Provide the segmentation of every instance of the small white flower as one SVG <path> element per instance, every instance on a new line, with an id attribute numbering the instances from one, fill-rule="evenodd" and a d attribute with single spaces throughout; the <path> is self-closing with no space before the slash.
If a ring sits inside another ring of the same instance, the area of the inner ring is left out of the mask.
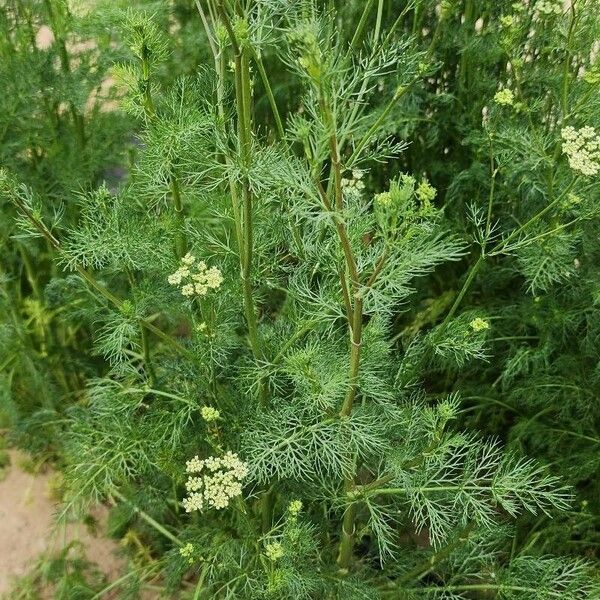
<path id="1" fill-rule="evenodd" d="M 219 269 L 214 266 L 207 270 L 205 276 L 206 281 L 206 285 L 210 288 L 215 289 L 219 287 L 223 281 L 222 275 Z"/>
<path id="2" fill-rule="evenodd" d="M 170 285 L 179 286 L 182 295 L 189 297 L 196 295 L 201 296 L 205 296 L 209 289 L 218 289 L 224 280 L 221 271 L 216 267 L 208 267 L 204 261 L 197 261 L 195 257 L 190 253 L 188 253 L 181 259 L 179 268 L 167 278 Z"/>
<path id="3" fill-rule="evenodd" d="M 221 459 L 217 457 L 210 457 L 205 460 L 205 465 L 207 469 L 211 471 L 215 471 L 219 469 L 221 465 Z"/>
<path id="4" fill-rule="evenodd" d="M 490 328 L 489 322 L 479 317 L 473 319 L 469 324 L 471 328 L 474 332 L 479 332 L 484 331 Z"/>
<path id="5" fill-rule="evenodd" d="M 190 266 L 194 263 L 196 259 L 195 258 L 192 254 L 188 252 L 181 260 L 182 264 L 189 266 Z"/>
<path id="6" fill-rule="evenodd" d="M 229 504 L 231 499 L 240 496 L 242 492 L 242 479 L 248 475 L 248 466 L 230 451 L 221 457 L 213 456 L 201 461 L 196 457 L 187 463 L 187 472 L 199 472 L 204 466 L 210 472 L 198 477 L 189 477 L 185 487 L 191 494 L 182 502 L 186 511 L 201 510 L 206 506 L 218 509 L 226 508 Z"/>
<path id="7" fill-rule="evenodd" d="M 196 510 L 201 511 L 204 505 L 204 500 L 202 494 L 195 492 L 183 500 L 183 505 L 187 513 Z"/>
<path id="8" fill-rule="evenodd" d="M 193 285 L 191 284 L 184 284 L 186 285 L 182 286 L 181 291 L 182 295 L 187 296 L 192 296 L 194 293 L 195 289 Z"/>
<path id="9" fill-rule="evenodd" d="M 170 275 L 169 274 L 168 280 L 169 284 L 174 285 L 179 285 L 181 282 L 181 276 L 179 272 L 180 271 L 178 271 L 174 273 Z"/>
<path id="10" fill-rule="evenodd" d="M 186 490 L 189 492 L 195 492 L 201 489 L 202 485 L 202 479 L 199 477 L 189 477 L 186 483 Z"/>
<path id="11" fill-rule="evenodd" d="M 577 130 L 570 125 L 562 129 L 561 134 L 563 141 L 562 147 L 563 153 L 567 155 L 570 167 L 586 176 L 596 176 L 600 171 L 600 136 L 593 127 L 587 126 Z"/>
<path id="12" fill-rule="evenodd" d="M 198 473 L 203 470 L 204 465 L 204 461 L 197 456 L 186 462 L 186 472 L 191 473 Z"/>

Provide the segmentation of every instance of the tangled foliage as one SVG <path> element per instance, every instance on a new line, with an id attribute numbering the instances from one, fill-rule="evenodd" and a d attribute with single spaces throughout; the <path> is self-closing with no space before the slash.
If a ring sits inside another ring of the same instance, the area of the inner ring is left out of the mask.
<path id="1" fill-rule="evenodd" d="M 110 504 L 109 531 L 129 548 L 130 566 L 119 582 L 106 582 L 85 563 L 70 576 L 52 578 L 59 597 L 98 598 L 116 588 L 120 598 L 138 598 L 149 581 L 172 597 L 275 599 L 598 599 L 600 326 L 600 64 L 598 60 L 600 13 L 596 0 L 177 0 L 171 3 L 6 0 L 0 4 L 0 366 L 0 420 L 11 441 L 64 472 L 61 518 L 83 515 L 95 501 Z M 14 594 L 27 594 L 45 578 L 32 576 Z"/>

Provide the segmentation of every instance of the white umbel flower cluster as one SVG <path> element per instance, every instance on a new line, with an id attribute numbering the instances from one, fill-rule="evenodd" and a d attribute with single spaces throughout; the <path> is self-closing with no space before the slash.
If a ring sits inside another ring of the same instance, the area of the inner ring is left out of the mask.
<path id="1" fill-rule="evenodd" d="M 600 136 L 596 131 L 594 127 L 587 126 L 577 130 L 570 125 L 562 129 L 561 134 L 563 141 L 562 147 L 563 153 L 567 155 L 570 167 L 586 176 L 596 176 L 600 171 Z"/>
<path id="2" fill-rule="evenodd" d="M 182 502 L 187 513 L 196 510 L 201 511 L 207 508 L 223 509 L 227 507 L 232 499 L 242 494 L 242 481 L 248 474 L 247 464 L 240 460 L 237 454 L 228 451 L 224 456 L 218 457 L 213 456 L 203 460 L 197 456 L 186 462 L 186 472 L 190 474 L 186 484 L 186 488 L 189 494 Z"/>
<path id="3" fill-rule="evenodd" d="M 358 199 L 365 187 L 365 183 L 362 180 L 364 173 L 362 170 L 357 169 L 353 169 L 351 177 L 342 178 L 340 183 L 345 195 L 349 197 L 353 196 Z"/>
<path id="4" fill-rule="evenodd" d="M 187 253 L 181 260 L 180 267 L 168 277 L 168 282 L 172 285 L 180 287 L 182 295 L 189 297 L 194 295 L 205 296 L 209 289 L 218 289 L 224 280 L 221 271 L 216 267 L 208 267 L 204 261 L 197 261 L 193 254 Z"/>

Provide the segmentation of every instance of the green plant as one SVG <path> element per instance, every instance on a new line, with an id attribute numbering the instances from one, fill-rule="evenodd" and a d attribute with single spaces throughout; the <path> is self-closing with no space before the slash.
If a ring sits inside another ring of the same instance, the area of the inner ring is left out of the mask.
<path id="1" fill-rule="evenodd" d="M 94 501 L 116 500 L 113 532 L 135 531 L 148 553 L 123 579 L 134 591 L 160 570 L 162 587 L 195 598 L 593 598 L 597 592 L 597 477 L 598 298 L 597 267 L 599 137 L 597 60 L 593 48 L 600 28 L 593 1 L 545 2 L 406 1 L 318 2 L 200 0 L 178 3 L 171 15 L 132 10 L 120 14 L 121 35 L 104 49 L 128 114 L 87 115 L 73 96 L 62 118 L 77 162 L 93 151 L 94 170 L 69 163 L 67 185 L 78 190 L 75 201 L 59 203 L 70 187 L 50 195 L 31 166 L 8 163 L 0 181 L 6 212 L 15 211 L 19 233 L 6 225 L 8 272 L 3 281 L 3 310 L 9 317 L 0 357 L 6 364 L 4 415 L 14 426 L 17 443 L 55 458 L 64 469 L 67 489 L 63 516 Z M 126 166 L 126 176 L 109 186 L 99 172 L 112 159 Z M 111 123 L 104 147 L 87 133 L 97 117 Z M 14 31 L 26 30 L 27 18 L 4 9 Z M 29 127 L 50 121 L 45 112 L 23 118 Z M 138 138 L 113 152 L 114 139 L 127 140 L 128 127 Z M 35 250 L 44 268 L 32 269 L 26 260 Z M 33 397 L 36 379 L 52 399 Z M 55 32 L 58 58 L 69 49 Z M 67 5 L 48 1 L 48 16 Z M 171 74 L 170 65 L 185 64 L 185 73 Z M 15 48 L 28 61 L 38 51 Z M 31 367 L 24 377 L 17 360 Z"/>

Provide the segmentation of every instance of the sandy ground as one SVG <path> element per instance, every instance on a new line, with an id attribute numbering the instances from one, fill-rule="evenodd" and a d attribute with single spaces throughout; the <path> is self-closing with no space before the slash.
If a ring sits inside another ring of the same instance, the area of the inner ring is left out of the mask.
<path id="1" fill-rule="evenodd" d="M 11 451 L 11 463 L 4 478 L 0 483 L 0 598 L 4 596 L 11 586 L 13 578 L 23 575 L 34 565 L 35 559 L 45 552 L 59 552 L 66 541 L 78 540 L 84 545 L 87 558 L 98 565 L 109 581 L 116 579 L 122 573 L 123 561 L 117 555 L 118 545 L 111 540 L 101 537 L 106 510 L 100 508 L 93 514 L 99 524 L 98 529 L 99 537 L 93 536 L 83 524 L 70 524 L 65 528 L 55 528 L 54 515 L 57 507 L 50 497 L 49 490 L 53 475 L 49 472 L 33 475 L 22 470 L 18 465 L 24 457 L 15 451 Z"/>

